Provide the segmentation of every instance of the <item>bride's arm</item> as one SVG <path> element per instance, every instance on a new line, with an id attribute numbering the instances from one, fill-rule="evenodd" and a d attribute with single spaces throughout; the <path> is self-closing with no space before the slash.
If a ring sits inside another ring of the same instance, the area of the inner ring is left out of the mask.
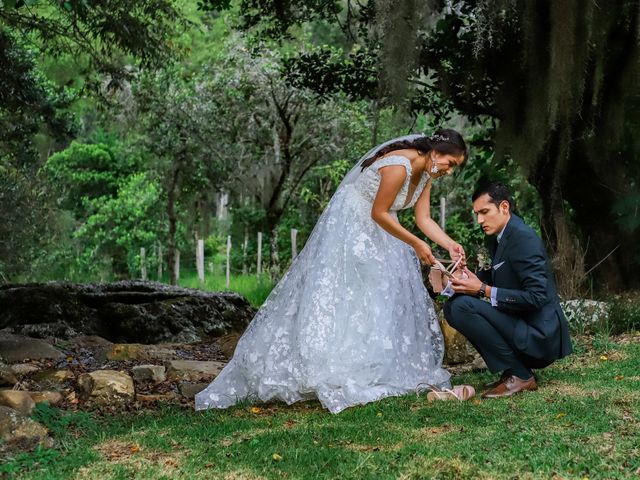
<path id="1" fill-rule="evenodd" d="M 379 169 L 381 177 L 380 185 L 372 206 L 371 215 L 372 219 L 386 231 L 414 248 L 420 260 L 425 263 L 433 264 L 435 260 L 428 245 L 422 240 L 407 230 L 390 214 L 390 210 L 406 178 L 407 174 L 406 170 L 403 166 L 397 165 L 390 165 Z"/>
<path id="2" fill-rule="evenodd" d="M 430 217 L 430 198 L 431 182 L 429 182 L 424 189 L 417 201 L 414 208 L 416 223 L 419 229 L 430 239 L 449 252 L 453 256 L 453 252 L 458 250 L 458 246 L 464 252 L 461 246 L 445 233 L 435 220 Z"/>

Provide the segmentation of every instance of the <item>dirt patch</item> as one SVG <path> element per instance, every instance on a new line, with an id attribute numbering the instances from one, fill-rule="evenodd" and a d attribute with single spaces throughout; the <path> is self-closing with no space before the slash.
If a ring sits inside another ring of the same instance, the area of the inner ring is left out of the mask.
<path id="1" fill-rule="evenodd" d="M 429 459 L 422 457 L 417 457 L 411 464 L 409 468 L 398 477 L 400 480 L 406 480 L 420 478 L 424 478 L 425 472 L 428 472 L 430 478 L 479 478 L 473 473 L 470 465 L 458 458 L 437 458 Z"/>
<path id="2" fill-rule="evenodd" d="M 265 477 L 256 474 L 252 472 L 244 471 L 235 471 L 224 474 L 222 478 L 225 480 L 264 480 Z"/>
<path id="3" fill-rule="evenodd" d="M 599 391 L 591 389 L 587 389 L 572 383 L 561 382 L 551 381 L 553 382 L 546 383 L 541 391 L 544 394 L 553 396 L 558 395 L 574 397 L 586 397 L 599 398 L 601 394 Z"/>
<path id="4" fill-rule="evenodd" d="M 110 464 L 117 464 L 131 466 L 137 470 L 143 467 L 155 467 L 159 469 L 163 475 L 171 475 L 180 465 L 180 459 L 181 453 L 178 451 L 166 452 L 149 449 L 135 442 L 115 441 L 107 441 L 95 446 L 94 449 Z M 94 471 L 95 464 L 91 469 L 93 473 L 98 473 Z M 84 476 L 79 472 L 78 479 Z"/>

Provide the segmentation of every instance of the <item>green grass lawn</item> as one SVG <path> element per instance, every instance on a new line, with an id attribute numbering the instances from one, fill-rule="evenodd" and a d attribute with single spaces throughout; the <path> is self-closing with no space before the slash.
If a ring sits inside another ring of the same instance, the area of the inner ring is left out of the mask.
<path id="1" fill-rule="evenodd" d="M 106 416 L 80 412 L 62 413 L 45 407 L 37 415 L 51 427 L 57 443 L 55 449 L 24 453 L 5 460 L 0 471 L 18 478 L 102 479 L 137 478 L 219 479 L 406 478 L 475 478 L 638 478 L 640 473 L 640 335 L 617 338 L 615 344 L 605 337 L 580 339 L 574 355 L 539 373 L 541 390 L 509 399 L 427 403 L 425 398 L 409 395 L 349 409 L 337 415 L 328 414 L 316 401 L 293 405 L 262 405 L 257 409 L 246 405 L 223 411 L 195 412 L 185 408 L 167 407 L 156 411 Z M 471 383 L 478 389 L 492 377 L 486 372 L 454 377 L 454 383 Z"/>
<path id="2" fill-rule="evenodd" d="M 263 304 L 273 287 L 273 285 L 267 274 L 263 274 L 259 281 L 255 275 L 235 275 L 230 278 L 230 285 L 228 290 L 240 293 L 256 308 Z M 182 270 L 179 282 L 180 286 L 191 288 L 197 288 L 212 291 L 226 291 L 226 275 L 213 275 L 208 272 L 205 275 L 205 283 L 200 282 L 195 271 Z"/>

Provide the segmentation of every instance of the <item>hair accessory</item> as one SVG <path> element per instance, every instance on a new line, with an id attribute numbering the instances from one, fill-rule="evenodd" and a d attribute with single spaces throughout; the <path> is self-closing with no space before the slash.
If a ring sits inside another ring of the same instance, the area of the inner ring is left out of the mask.
<path id="1" fill-rule="evenodd" d="M 450 142 L 450 138 L 447 136 L 439 134 L 435 134 L 431 136 L 430 139 L 433 142 Z"/>

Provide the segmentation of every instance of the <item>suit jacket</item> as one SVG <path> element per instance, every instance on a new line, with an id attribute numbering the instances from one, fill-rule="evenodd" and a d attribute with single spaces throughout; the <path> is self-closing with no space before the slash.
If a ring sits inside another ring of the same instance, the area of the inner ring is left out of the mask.
<path id="1" fill-rule="evenodd" d="M 512 214 L 499 243 L 495 238 L 491 239 L 489 247 L 492 254 L 492 268 L 478 273 L 479 278 L 489 285 L 497 287 L 497 309 L 513 315 L 515 321 L 514 338 L 515 346 L 524 353 L 543 362 L 561 358 L 569 354 L 572 350 L 567 321 L 560 305 L 553 274 L 542 240 L 519 216 Z"/>

